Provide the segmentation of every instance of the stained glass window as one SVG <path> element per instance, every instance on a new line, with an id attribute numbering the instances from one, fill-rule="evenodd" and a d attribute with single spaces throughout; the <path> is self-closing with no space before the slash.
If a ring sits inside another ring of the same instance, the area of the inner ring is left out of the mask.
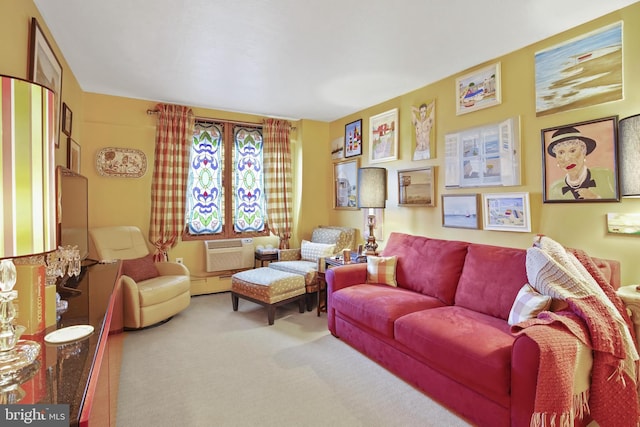
<path id="1" fill-rule="evenodd" d="M 190 171 L 187 185 L 186 226 L 187 236 L 209 236 L 235 237 L 243 235 L 262 234 L 266 232 L 266 208 L 264 192 L 263 163 L 263 146 L 262 131 L 261 127 L 244 126 L 221 122 L 196 121 L 190 159 Z M 225 159 L 225 153 L 231 153 L 231 159 Z M 227 222 L 231 223 L 233 227 L 226 227 Z M 227 193 L 233 196 L 227 199 Z"/>

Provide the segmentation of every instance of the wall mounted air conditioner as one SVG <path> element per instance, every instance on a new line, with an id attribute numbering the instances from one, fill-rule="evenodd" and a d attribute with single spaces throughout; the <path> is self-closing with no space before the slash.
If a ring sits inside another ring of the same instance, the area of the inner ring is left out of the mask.
<path id="1" fill-rule="evenodd" d="M 213 240 L 204 242 L 205 246 L 206 272 L 214 272 L 252 268 L 254 265 L 254 246 L 252 238 L 243 238 L 241 239 Z"/>

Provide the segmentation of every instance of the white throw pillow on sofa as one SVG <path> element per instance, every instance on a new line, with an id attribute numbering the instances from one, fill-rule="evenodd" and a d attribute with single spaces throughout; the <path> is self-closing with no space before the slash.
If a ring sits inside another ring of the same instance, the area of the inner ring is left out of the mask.
<path id="1" fill-rule="evenodd" d="M 322 257 L 324 258 L 329 257 L 333 255 L 335 251 L 335 244 L 328 244 L 316 243 L 305 240 L 303 240 L 301 246 L 301 256 L 302 260 L 317 262 L 318 258 Z"/>
<path id="2" fill-rule="evenodd" d="M 508 320 L 508 325 L 514 325 L 529 319 L 536 318 L 539 313 L 543 311 L 549 310 L 552 302 L 552 298 L 541 294 L 535 290 L 532 286 L 527 283 L 521 288 L 516 297 L 510 312 Z"/>

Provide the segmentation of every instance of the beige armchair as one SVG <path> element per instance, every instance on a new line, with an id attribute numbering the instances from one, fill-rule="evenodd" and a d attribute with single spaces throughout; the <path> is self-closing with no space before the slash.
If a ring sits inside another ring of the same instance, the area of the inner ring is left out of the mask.
<path id="1" fill-rule="evenodd" d="M 356 231 L 354 228 L 331 226 L 321 226 L 316 228 L 312 231 L 311 238 L 309 242 L 327 245 L 335 245 L 330 253 L 321 254 L 313 250 L 303 252 L 303 248 L 291 249 L 280 249 L 278 255 L 278 261 L 270 262 L 269 267 L 286 272 L 300 274 L 305 277 L 305 284 L 307 295 L 317 292 L 318 288 L 317 278 L 318 268 L 318 258 L 320 254 L 322 257 L 331 256 L 341 253 L 345 249 L 354 249 Z M 307 308 L 311 310 L 312 299 L 307 297 Z"/>
<path id="2" fill-rule="evenodd" d="M 122 260 L 122 275 L 124 314 L 124 327 L 130 329 L 138 329 L 169 320 L 176 314 L 188 307 L 190 303 L 190 277 L 188 269 L 182 264 L 171 262 L 162 262 L 154 263 L 152 254 L 145 238 L 139 228 L 131 226 L 113 226 L 109 227 L 92 228 L 89 232 L 91 240 L 90 251 L 90 257 L 99 260 Z"/>

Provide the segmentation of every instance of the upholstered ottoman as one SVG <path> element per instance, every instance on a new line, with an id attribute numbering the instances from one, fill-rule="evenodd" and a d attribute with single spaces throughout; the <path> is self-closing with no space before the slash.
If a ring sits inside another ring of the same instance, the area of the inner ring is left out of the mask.
<path id="1" fill-rule="evenodd" d="M 237 312 L 238 308 L 239 297 L 267 307 L 268 320 L 269 325 L 273 325 L 275 316 L 275 310 L 277 306 L 291 302 L 298 301 L 300 313 L 304 313 L 304 301 L 306 292 L 305 285 L 305 281 L 302 275 L 280 271 L 266 267 L 243 271 L 233 274 L 231 279 L 232 283 L 231 292 L 233 310 Z"/>

